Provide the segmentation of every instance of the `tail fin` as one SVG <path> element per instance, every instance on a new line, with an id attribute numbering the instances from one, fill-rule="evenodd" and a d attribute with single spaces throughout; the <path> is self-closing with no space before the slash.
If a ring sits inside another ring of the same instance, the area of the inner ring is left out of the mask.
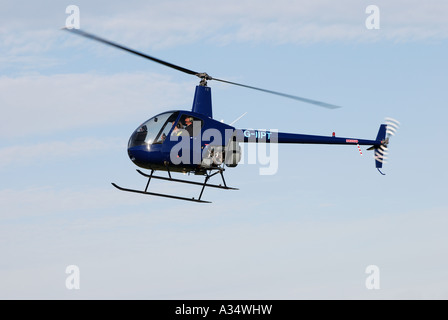
<path id="1" fill-rule="evenodd" d="M 378 132 L 376 139 L 377 143 L 378 141 L 380 145 L 382 140 L 383 142 L 386 138 L 386 134 L 387 126 L 386 124 L 381 124 L 381 125 Z"/>
<path id="2" fill-rule="evenodd" d="M 386 135 L 387 125 L 385 124 L 381 124 L 376 139 L 377 144 L 372 147 L 376 150 L 374 155 L 376 168 L 378 169 L 382 168 L 382 165 L 385 160 L 386 156 L 387 146 Z"/>

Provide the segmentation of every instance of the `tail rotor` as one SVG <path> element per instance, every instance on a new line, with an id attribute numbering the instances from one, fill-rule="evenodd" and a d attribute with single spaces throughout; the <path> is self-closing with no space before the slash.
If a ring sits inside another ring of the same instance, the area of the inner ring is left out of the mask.
<path id="1" fill-rule="evenodd" d="M 399 126 L 400 126 L 400 122 L 392 118 L 385 118 L 387 127 L 386 134 L 387 134 L 386 138 L 388 139 L 390 136 L 394 136 L 398 130 Z"/>
<path id="2" fill-rule="evenodd" d="M 380 168 L 382 168 L 382 163 L 386 163 L 388 155 L 389 149 L 388 151 L 388 146 L 390 139 L 390 137 L 395 135 L 397 132 L 399 128 L 400 124 L 400 122 L 395 119 L 391 118 L 385 118 L 386 122 L 386 132 L 384 140 L 381 140 L 381 144 L 379 147 L 375 148 L 374 159 L 375 157 L 376 167 L 381 174 L 385 176 L 385 174 L 381 172 Z"/>

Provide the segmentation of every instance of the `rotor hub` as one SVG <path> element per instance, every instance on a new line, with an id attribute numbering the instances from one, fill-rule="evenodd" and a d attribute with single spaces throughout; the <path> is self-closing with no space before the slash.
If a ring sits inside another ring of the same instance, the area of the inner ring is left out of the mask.
<path id="1" fill-rule="evenodd" d="M 204 72 L 200 73 L 197 73 L 196 76 L 200 78 L 201 78 L 199 85 L 202 86 L 207 86 L 207 80 L 212 80 L 213 78 L 206 73 Z"/>

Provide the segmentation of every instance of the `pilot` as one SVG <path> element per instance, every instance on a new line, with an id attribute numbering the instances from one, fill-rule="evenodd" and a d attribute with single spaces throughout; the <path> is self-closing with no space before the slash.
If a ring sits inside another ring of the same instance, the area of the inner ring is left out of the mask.
<path id="1" fill-rule="evenodd" d="M 191 117 L 187 117 L 185 120 L 185 125 L 186 123 L 185 129 L 189 134 L 191 138 L 193 135 L 193 118 Z"/>
<path id="2" fill-rule="evenodd" d="M 173 131 L 171 135 L 174 136 L 180 136 L 182 133 L 182 129 L 181 131 L 182 126 L 180 120 L 174 127 Z M 175 124 L 174 120 L 173 122 L 173 126 Z"/>

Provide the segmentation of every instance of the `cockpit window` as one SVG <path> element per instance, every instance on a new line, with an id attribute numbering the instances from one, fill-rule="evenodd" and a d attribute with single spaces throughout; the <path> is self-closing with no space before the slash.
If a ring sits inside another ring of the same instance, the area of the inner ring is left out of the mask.
<path id="1" fill-rule="evenodd" d="M 172 133 L 172 135 L 182 136 L 185 135 L 192 137 L 198 136 L 201 132 L 202 124 L 203 126 L 203 121 L 199 118 L 188 115 L 182 115 L 179 120 L 174 129 Z"/>
<path id="2" fill-rule="evenodd" d="M 178 112 L 170 113 L 164 113 L 150 119 L 144 123 L 134 132 L 129 141 L 128 148 L 132 147 L 146 144 L 147 145 L 158 143 L 162 143 L 165 139 L 171 129 L 173 125 L 178 116 Z"/>
<path id="3" fill-rule="evenodd" d="M 155 143 L 163 143 L 167 137 L 169 133 L 173 127 L 177 116 L 173 120 L 172 117 L 169 118 L 164 125 L 162 129 L 157 138 Z"/>

